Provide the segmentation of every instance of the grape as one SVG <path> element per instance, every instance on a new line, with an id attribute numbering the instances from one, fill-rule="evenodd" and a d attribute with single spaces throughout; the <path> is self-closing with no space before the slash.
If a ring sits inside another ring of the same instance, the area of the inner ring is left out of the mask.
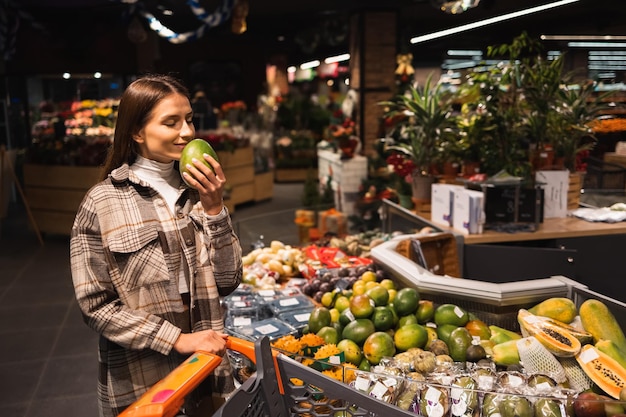
<path id="1" fill-rule="evenodd" d="M 318 279 L 316 278 L 312 280 L 311 283 L 310 283 L 313 290 L 314 291 L 316 292 L 319 291 L 320 287 L 322 282 Z"/>

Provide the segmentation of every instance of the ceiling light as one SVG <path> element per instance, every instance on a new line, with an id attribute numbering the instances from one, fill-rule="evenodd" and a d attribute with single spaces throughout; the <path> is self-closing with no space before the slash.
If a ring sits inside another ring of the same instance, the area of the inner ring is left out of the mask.
<path id="1" fill-rule="evenodd" d="M 442 65 L 442 68 L 450 70 L 454 69 L 458 69 L 471 68 L 475 67 L 478 63 L 479 62 L 471 60 L 469 61 L 465 61 L 447 62 Z"/>
<path id="2" fill-rule="evenodd" d="M 616 35 L 542 35 L 539 37 L 543 40 L 558 40 L 569 41 L 580 40 L 602 40 L 606 41 L 615 40 L 626 40 L 626 36 Z"/>
<path id="3" fill-rule="evenodd" d="M 561 0 L 555 2 L 542 5 L 494 17 L 480 21 L 467 24 L 452 28 L 415 37 L 410 39 L 410 43 L 414 44 L 423 42 L 462 32 L 518 17 L 542 11 L 576 2 L 580 0 Z"/>
<path id="4" fill-rule="evenodd" d="M 570 47 L 594 48 L 614 47 L 621 48 L 626 48 L 626 42 L 568 42 L 567 46 Z"/>
<path id="5" fill-rule="evenodd" d="M 312 61 L 306 62 L 300 65 L 300 69 L 305 70 L 305 69 L 309 69 L 317 67 L 320 65 L 320 61 L 319 60 L 316 60 Z"/>
<path id="6" fill-rule="evenodd" d="M 446 55 L 453 56 L 482 56 L 482 51 L 480 50 L 448 50 Z"/>
<path id="7" fill-rule="evenodd" d="M 597 56 L 595 55 L 604 56 L 610 55 L 615 56 L 626 56 L 626 51 L 614 51 L 608 50 L 600 51 L 596 51 L 590 50 L 592 51 L 588 51 L 588 55 L 591 56 Z"/>
<path id="8" fill-rule="evenodd" d="M 344 53 L 346 54 L 341 54 L 336 56 L 332 56 L 325 59 L 324 62 L 325 64 L 329 64 L 337 62 L 341 62 L 346 61 L 350 59 L 350 54 L 348 53 Z"/>
<path id="9" fill-rule="evenodd" d="M 71 74 L 68 72 L 64 72 L 66 73 L 63 73 L 62 77 L 67 80 L 68 79 L 72 78 L 71 77 Z"/>

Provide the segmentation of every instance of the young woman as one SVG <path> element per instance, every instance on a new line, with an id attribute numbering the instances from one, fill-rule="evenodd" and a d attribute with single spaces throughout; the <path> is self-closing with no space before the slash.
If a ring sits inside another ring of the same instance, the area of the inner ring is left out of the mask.
<path id="1" fill-rule="evenodd" d="M 71 234 L 70 251 L 72 276 L 77 300 L 87 325 L 100 334 L 98 394 L 100 416 L 116 416 L 197 349 L 222 355 L 226 352 L 219 296 L 228 294 L 240 284 L 242 273 L 241 248 L 222 198 L 226 178 L 219 162 L 205 153 L 204 157 L 213 167 L 215 172 L 196 159 L 185 178 L 192 188 L 183 182 L 176 165 L 185 144 L 194 138 L 193 114 L 186 87 L 170 76 L 152 75 L 140 78 L 130 84 L 121 97 L 113 144 L 105 164 L 103 179 L 87 193 L 78 210 Z M 187 401 L 184 412 L 191 415 L 199 402 L 213 396 L 224 397 L 235 388 L 228 361 L 224 360 L 220 366 Z"/>

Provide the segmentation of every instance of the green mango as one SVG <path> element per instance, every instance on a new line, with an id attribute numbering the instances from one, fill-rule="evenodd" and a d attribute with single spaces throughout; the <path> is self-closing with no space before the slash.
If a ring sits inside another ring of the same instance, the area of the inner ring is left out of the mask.
<path id="1" fill-rule="evenodd" d="M 492 349 L 492 359 L 496 365 L 504 366 L 519 365 L 520 363 L 519 352 L 517 346 L 517 340 L 510 340 L 508 341 L 494 345 Z"/>
<path id="2" fill-rule="evenodd" d="M 510 340 L 514 340 L 522 338 L 521 334 L 493 325 L 490 325 L 489 328 L 491 332 L 491 336 L 489 340 L 491 341 L 496 345 Z"/>
<path id="3" fill-rule="evenodd" d="M 451 332 L 448 343 L 449 354 L 455 362 L 465 362 L 467 358 L 467 351 L 468 347 L 472 345 L 472 337 L 468 330 L 464 327 L 459 327 Z"/>
<path id="4" fill-rule="evenodd" d="M 524 397 L 516 395 L 509 395 L 504 398 L 500 404 L 499 409 L 502 417 L 534 417 L 534 410 L 532 405 L 528 399 Z"/>

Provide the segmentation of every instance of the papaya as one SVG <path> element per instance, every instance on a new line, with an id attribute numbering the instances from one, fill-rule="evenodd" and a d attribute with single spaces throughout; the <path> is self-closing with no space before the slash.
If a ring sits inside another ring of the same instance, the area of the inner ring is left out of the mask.
<path id="1" fill-rule="evenodd" d="M 561 364 L 565 373 L 567 377 L 567 382 L 570 388 L 578 392 L 589 390 L 593 386 L 593 382 L 582 369 L 578 364 L 577 360 L 573 356 L 568 358 L 557 358 Z"/>
<path id="2" fill-rule="evenodd" d="M 612 340 L 622 352 L 626 352 L 626 337 L 615 317 L 606 304 L 598 299 L 587 299 L 580 305 L 579 312 L 582 324 L 586 331 L 592 334 L 594 344 L 601 340 Z"/>
<path id="3" fill-rule="evenodd" d="M 626 385 L 626 369 L 615 360 L 591 344 L 584 345 L 579 353 L 575 356 L 577 361 L 583 370 L 596 385 L 612 398 L 619 399 L 620 392 Z"/>
<path id="4" fill-rule="evenodd" d="M 595 343 L 595 347 L 599 350 L 613 358 L 625 368 L 626 368 L 626 352 L 622 352 L 613 341 L 609 340 L 602 339 Z"/>
<path id="5" fill-rule="evenodd" d="M 577 354 L 581 348 L 581 342 L 562 326 L 556 325 L 550 320 L 544 320 L 541 316 L 537 316 L 524 309 L 520 309 L 518 313 L 518 321 L 522 330 L 522 334 L 526 333 L 530 336 L 534 336 L 549 352 L 558 357 L 571 357 Z"/>
<path id="6" fill-rule="evenodd" d="M 521 362 L 524 366 L 525 371 L 532 375 L 543 374 L 549 375 L 557 382 L 562 383 L 567 381 L 567 375 L 561 364 L 555 356 L 541 343 L 533 336 L 528 337 L 517 340 L 518 353 Z"/>
<path id="7" fill-rule="evenodd" d="M 563 297 L 553 297 L 543 301 L 528 309 L 528 311 L 535 315 L 542 316 L 554 319 L 567 324 L 571 323 L 578 313 L 575 303 L 571 299 Z"/>
<path id="8" fill-rule="evenodd" d="M 580 341 L 582 345 L 593 342 L 593 338 L 592 334 L 584 330 L 566 323 L 548 317 L 536 316 L 541 319 L 541 321 L 549 323 L 554 325 L 566 331 L 576 338 Z"/>
<path id="9" fill-rule="evenodd" d="M 546 317 L 546 321 L 561 328 L 569 333 L 580 341 L 582 345 L 593 342 L 593 336 L 588 332 L 584 330 L 559 321 L 555 319 L 547 318 Z"/>

